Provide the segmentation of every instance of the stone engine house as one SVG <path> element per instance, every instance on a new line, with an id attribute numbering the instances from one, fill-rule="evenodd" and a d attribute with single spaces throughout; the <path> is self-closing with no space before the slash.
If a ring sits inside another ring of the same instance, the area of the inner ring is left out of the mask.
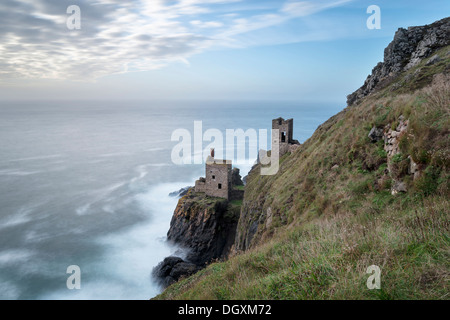
<path id="1" fill-rule="evenodd" d="M 233 176 L 232 161 L 230 160 L 215 159 L 214 154 L 214 149 L 211 149 L 211 153 L 206 160 L 205 177 L 202 177 L 197 180 L 194 188 L 195 192 L 200 192 L 204 193 L 208 196 L 215 197 L 224 198 L 228 200 L 239 199 L 243 199 L 243 190 L 236 190 L 233 186 Z M 272 149 L 277 143 L 279 146 L 279 155 L 280 157 L 289 152 L 293 152 L 301 145 L 298 141 L 293 139 L 293 118 L 285 120 L 281 117 L 272 120 Z M 279 130 L 278 134 L 274 134 L 274 129 Z M 237 173 L 239 176 L 239 171 L 237 168 Z M 258 163 L 260 160 L 259 155 L 258 157 Z"/>
<path id="2" fill-rule="evenodd" d="M 228 160 L 214 159 L 214 149 L 211 149 L 211 155 L 207 157 L 206 164 L 206 173 L 205 178 L 201 178 L 195 182 L 195 192 L 204 192 L 207 196 L 224 198 L 229 200 L 232 193 L 232 162 Z"/>
<path id="3" fill-rule="evenodd" d="M 281 156 L 288 152 L 293 152 L 300 144 L 298 141 L 293 139 L 293 118 L 285 120 L 281 117 L 272 120 L 272 130 L 277 129 L 279 130 L 278 138 L 277 135 L 272 135 L 272 148 L 278 141 L 279 145 L 279 156 Z"/>

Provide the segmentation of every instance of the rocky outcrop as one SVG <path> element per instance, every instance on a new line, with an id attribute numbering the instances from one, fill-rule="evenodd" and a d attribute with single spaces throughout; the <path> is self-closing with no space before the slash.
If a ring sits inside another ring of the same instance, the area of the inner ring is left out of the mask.
<path id="1" fill-rule="evenodd" d="M 369 139 L 373 142 L 377 142 L 383 138 L 384 134 L 383 129 L 381 128 L 377 128 L 375 125 L 370 131 L 368 135 Z"/>
<path id="2" fill-rule="evenodd" d="M 393 183 L 392 182 L 391 193 L 394 195 L 403 192 L 407 192 L 406 183 L 403 182 L 403 178 L 407 175 L 412 175 L 413 180 L 419 177 L 422 170 L 422 166 L 415 163 L 410 155 L 401 154 L 400 145 L 400 140 L 403 136 L 408 134 L 408 129 L 409 121 L 405 119 L 403 115 L 401 115 L 398 120 L 398 125 L 393 129 L 389 123 L 383 130 L 379 129 L 376 130 L 372 129 L 369 134 L 369 138 L 377 141 L 383 139 L 384 141 L 384 150 L 386 151 L 387 159 L 387 173 L 389 173 Z"/>
<path id="3" fill-rule="evenodd" d="M 384 61 L 377 64 L 373 70 L 371 75 L 368 76 L 363 86 L 347 97 L 347 105 L 349 106 L 359 102 L 362 98 L 387 85 L 402 72 L 408 70 L 417 65 L 424 59 L 433 55 L 435 51 L 450 44 L 450 18 L 445 18 L 430 25 L 411 27 L 407 29 L 401 28 L 396 32 L 393 40 L 384 51 Z M 439 61 L 440 56 L 431 58 L 427 63 L 433 64 Z"/>
<path id="4" fill-rule="evenodd" d="M 184 197 L 180 199 L 173 215 L 167 237 L 169 241 L 188 249 L 186 260 L 200 267 L 216 259 L 222 259 L 226 257 L 233 243 L 240 211 L 233 210 L 227 200 L 209 197 L 190 190 Z"/>
<path id="5" fill-rule="evenodd" d="M 166 258 L 154 268 L 152 274 L 159 282 L 161 286 L 166 287 L 176 282 L 182 278 L 187 277 L 197 272 L 200 268 L 196 265 L 185 261 L 179 257 L 175 257 L 171 256 Z"/>
<path id="6" fill-rule="evenodd" d="M 192 187 L 187 187 L 173 193 L 173 197 L 186 190 L 186 194 L 179 200 L 171 221 L 169 230 L 167 236 L 168 241 L 173 243 L 181 247 L 187 251 L 185 259 L 173 256 L 166 258 L 154 268 L 152 274 L 164 288 L 184 277 L 190 276 L 203 268 L 209 263 L 215 260 L 221 260 L 227 257 L 234 242 L 235 234 L 240 211 L 240 206 L 235 205 L 222 198 L 215 198 L 207 196 L 202 193 L 196 193 Z"/>
<path id="7" fill-rule="evenodd" d="M 235 186 L 240 186 L 244 185 L 244 183 L 241 178 L 240 171 L 240 169 L 235 167 L 235 168 L 232 169 L 232 185 Z"/>
<path id="8" fill-rule="evenodd" d="M 182 188 L 176 191 L 169 193 L 169 196 L 172 197 L 182 197 L 187 194 L 190 189 L 195 188 L 191 186 L 187 186 L 187 187 Z"/>
<path id="9" fill-rule="evenodd" d="M 393 156 L 400 153 L 399 143 L 399 139 L 404 133 L 405 135 L 408 128 L 408 120 L 405 120 L 403 116 L 399 116 L 399 122 L 398 126 L 394 129 L 391 128 L 390 124 L 387 125 L 385 129 L 384 140 L 385 144 L 384 148 L 387 153 L 388 161 L 392 159 Z"/>
<path id="10" fill-rule="evenodd" d="M 265 210 L 264 206 L 265 202 L 265 192 L 253 192 L 248 189 L 250 185 L 246 184 L 246 189 L 241 209 L 239 222 L 233 250 L 236 252 L 244 251 L 250 248 L 257 233 L 262 228 L 263 228 L 266 221 L 266 217 L 269 216 L 268 220 L 272 221 L 272 212 L 270 208 Z M 253 166 L 249 172 L 246 181 L 251 184 L 250 186 L 253 190 L 255 183 L 260 175 L 260 166 Z M 257 186 L 256 189 L 260 189 Z"/>

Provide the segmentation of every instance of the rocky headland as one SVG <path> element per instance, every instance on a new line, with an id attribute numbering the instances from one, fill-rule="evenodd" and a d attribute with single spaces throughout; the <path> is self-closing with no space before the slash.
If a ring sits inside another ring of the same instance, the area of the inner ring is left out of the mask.
<path id="1" fill-rule="evenodd" d="M 377 64 L 361 88 L 349 95 L 346 108 L 319 126 L 309 139 L 281 157 L 277 175 L 260 176 L 260 165 L 255 165 L 245 178 L 243 201 L 230 201 L 206 196 L 191 189 L 180 199 L 174 213 L 167 239 L 186 248 L 188 253 L 184 259 L 173 257 L 168 258 L 154 270 L 166 285 L 171 285 L 156 299 L 425 299 L 441 299 L 448 296 L 448 254 L 449 250 L 450 164 L 450 17 L 425 26 L 400 28 L 384 52 L 384 61 Z M 366 290 L 366 268 L 371 265 L 380 265 L 384 276 L 382 290 Z"/>

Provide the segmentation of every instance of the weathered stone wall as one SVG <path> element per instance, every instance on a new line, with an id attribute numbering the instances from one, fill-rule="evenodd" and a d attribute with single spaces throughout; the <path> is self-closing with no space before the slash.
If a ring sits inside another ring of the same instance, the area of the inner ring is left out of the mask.
<path id="1" fill-rule="evenodd" d="M 293 119 L 284 120 L 284 119 L 280 117 L 272 120 L 272 130 L 280 130 L 278 136 L 272 134 L 272 149 L 275 144 L 279 143 L 279 156 L 281 157 L 286 153 L 295 151 L 298 146 L 300 145 L 298 141 L 293 139 Z M 283 134 L 285 135 L 283 140 Z"/>
<path id="2" fill-rule="evenodd" d="M 224 199 L 229 199 L 229 195 L 231 190 L 232 185 L 231 181 L 232 177 L 232 165 L 225 162 L 221 163 L 216 163 L 212 163 L 206 164 L 206 183 L 205 185 L 206 191 L 205 191 L 208 196 L 226 198 Z"/>
<path id="3" fill-rule="evenodd" d="M 195 181 L 195 192 L 206 192 L 206 182 L 204 178 L 200 178 L 200 179 Z"/>
<path id="4" fill-rule="evenodd" d="M 279 131 L 279 141 L 280 145 L 284 143 L 288 144 L 293 142 L 293 119 L 284 120 L 282 117 L 275 119 L 272 120 L 272 129 L 278 129 Z M 282 140 L 282 133 L 285 132 L 286 134 L 284 142 Z"/>

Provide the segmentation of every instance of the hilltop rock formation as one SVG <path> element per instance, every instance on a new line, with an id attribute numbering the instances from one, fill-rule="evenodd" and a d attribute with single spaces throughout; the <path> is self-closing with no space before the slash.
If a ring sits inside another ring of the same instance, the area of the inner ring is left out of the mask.
<path id="1" fill-rule="evenodd" d="M 450 18 L 446 18 L 432 24 L 423 26 L 411 27 L 407 29 L 399 28 L 395 35 L 393 40 L 387 47 L 384 52 L 384 62 L 378 63 L 372 71 L 372 74 L 367 77 L 363 86 L 353 93 L 347 96 L 347 105 L 349 106 L 359 102 L 362 98 L 383 87 L 390 83 L 400 73 L 418 65 L 424 59 L 430 56 L 437 50 L 450 44 Z M 440 60 L 440 56 L 435 56 L 427 62 L 433 64 Z"/>

